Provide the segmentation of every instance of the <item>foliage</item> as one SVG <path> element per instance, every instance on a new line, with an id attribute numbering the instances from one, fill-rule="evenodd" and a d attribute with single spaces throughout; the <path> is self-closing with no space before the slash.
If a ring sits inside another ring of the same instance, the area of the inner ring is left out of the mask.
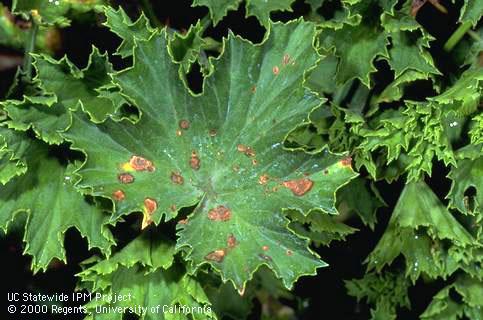
<path id="1" fill-rule="evenodd" d="M 14 1 L 10 9 L 0 3 L 0 45 L 27 52 L 24 61 L 0 107 L 0 225 L 6 234 L 21 223 L 25 254 L 32 256 L 32 272 L 45 271 L 57 260 L 67 262 L 63 240 L 66 232 L 73 226 L 87 242 L 92 257 L 83 262 L 77 288 L 100 293 L 134 294 L 134 301 L 92 301 L 86 304 L 89 319 L 112 319 L 111 315 L 95 313 L 98 307 L 181 305 L 212 311 L 157 315 L 140 309 L 132 311 L 142 319 L 244 319 L 254 312 L 255 299 L 263 306 L 259 316 L 270 320 L 297 317 L 298 309 L 286 306 L 284 301 L 296 299 L 290 291 L 302 276 L 314 276 L 329 267 L 320 253 L 332 249 L 333 241 L 348 241 L 354 233 L 386 229 L 366 259 L 367 270 L 361 279 L 344 279 L 348 294 L 369 305 L 371 319 L 396 319 L 403 309 L 412 309 L 408 291 L 421 282 L 442 284 L 420 319 L 482 319 L 483 237 L 482 221 L 483 189 L 483 123 L 480 97 L 483 89 L 481 6 L 479 1 L 465 0 L 457 10 L 459 28 L 444 46 L 415 16 L 428 5 L 447 12 L 439 1 L 349 0 L 307 0 L 303 17 L 275 22 L 277 16 L 295 11 L 296 1 L 254 0 L 243 1 L 194 0 L 192 6 L 207 8 L 208 15 L 182 31 L 160 23 L 149 1 L 142 1 L 138 17 L 130 11 L 98 1 Z M 84 68 L 76 65 L 69 57 L 57 57 L 47 35 L 61 31 L 85 15 L 103 20 L 102 29 L 120 40 L 117 50 L 105 53 L 93 46 Z M 219 41 L 206 34 L 235 9 L 255 18 L 266 30 L 262 41 L 256 44 L 231 31 Z M 127 223 L 136 236 L 124 244 L 118 228 Z M 191 82 L 198 66 L 202 91 L 197 92 Z M 385 189 L 396 190 L 392 204 Z M 380 211 L 393 212 L 378 220 Z M 434 181 L 445 181 L 448 190 Z"/>

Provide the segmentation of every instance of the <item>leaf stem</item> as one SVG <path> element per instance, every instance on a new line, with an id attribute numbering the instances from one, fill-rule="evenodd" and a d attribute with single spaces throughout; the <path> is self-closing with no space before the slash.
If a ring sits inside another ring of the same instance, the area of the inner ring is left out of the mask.
<path id="1" fill-rule="evenodd" d="M 36 36 L 37 38 L 38 28 L 39 28 L 37 22 L 32 18 L 31 20 L 32 26 L 28 37 L 25 45 L 24 54 L 24 59 L 22 67 L 23 73 L 24 71 L 24 76 L 28 83 L 29 81 L 30 83 L 32 76 L 32 58 L 31 53 L 35 53 Z"/>
<path id="2" fill-rule="evenodd" d="M 458 27 L 458 28 L 451 36 L 444 45 L 444 50 L 448 52 L 452 50 L 456 45 L 468 31 L 471 27 L 472 26 L 471 21 L 466 21 Z"/>

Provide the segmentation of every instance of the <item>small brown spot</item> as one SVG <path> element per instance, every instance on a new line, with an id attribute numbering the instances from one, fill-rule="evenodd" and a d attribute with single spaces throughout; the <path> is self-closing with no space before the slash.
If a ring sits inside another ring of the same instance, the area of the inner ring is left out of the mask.
<path id="1" fill-rule="evenodd" d="M 271 257 L 265 254 L 261 253 L 257 255 L 259 256 L 259 257 L 264 260 L 268 262 L 272 262 L 273 261 Z"/>
<path id="2" fill-rule="evenodd" d="M 252 86 L 251 88 L 251 92 L 254 93 L 256 93 L 256 86 Z"/>
<path id="3" fill-rule="evenodd" d="M 129 165 L 136 171 L 146 171 L 146 170 L 150 172 L 154 171 L 155 169 L 152 162 L 142 157 L 138 156 L 132 156 L 129 161 Z"/>
<path id="4" fill-rule="evenodd" d="M 196 151 L 193 150 L 191 154 L 190 163 L 191 168 L 194 170 L 199 170 L 200 168 L 200 162 L 201 162 L 196 152 Z"/>
<path id="5" fill-rule="evenodd" d="M 347 157 L 345 158 L 341 160 L 340 159 L 340 164 L 344 167 L 351 167 L 352 162 L 352 158 L 351 157 Z"/>
<path id="6" fill-rule="evenodd" d="M 179 127 L 184 130 L 185 130 L 189 129 L 190 125 L 189 121 L 184 119 L 180 121 L 179 122 Z"/>
<path id="7" fill-rule="evenodd" d="M 327 169 L 326 168 L 323 172 L 325 176 L 326 175 L 329 174 L 329 170 Z"/>
<path id="8" fill-rule="evenodd" d="M 234 235 L 232 234 L 230 234 L 227 239 L 227 244 L 228 248 L 232 248 L 231 249 L 235 247 L 238 243 Z"/>
<path id="9" fill-rule="evenodd" d="M 153 222 L 152 217 L 157 208 L 157 201 L 151 198 L 145 198 L 143 211 L 144 211 L 143 219 L 141 227 L 141 231 L 147 227 Z"/>
<path id="10" fill-rule="evenodd" d="M 240 166 L 238 165 L 233 165 L 233 167 L 232 168 L 234 172 L 239 172 L 240 168 Z"/>
<path id="11" fill-rule="evenodd" d="M 264 174 L 260 176 L 258 182 L 260 183 L 258 184 L 265 185 L 269 180 L 269 176 L 266 174 Z"/>
<path id="12" fill-rule="evenodd" d="M 286 252 L 287 257 L 288 256 L 292 256 L 293 254 L 293 252 L 291 250 L 287 249 Z"/>
<path id="13" fill-rule="evenodd" d="M 279 67 L 278 66 L 274 66 L 272 69 L 272 71 L 274 75 L 278 75 L 280 71 Z"/>
<path id="14" fill-rule="evenodd" d="M 313 185 L 313 181 L 307 178 L 303 178 L 299 179 L 286 181 L 283 182 L 283 186 L 291 190 L 294 195 L 298 196 L 302 196 L 308 192 L 309 191 L 310 191 Z"/>
<path id="15" fill-rule="evenodd" d="M 173 203 L 170 207 L 170 210 L 173 212 L 175 212 L 177 209 L 176 205 L 174 204 Z"/>
<path id="16" fill-rule="evenodd" d="M 256 159 L 252 159 L 252 165 L 255 166 L 259 163 L 258 162 Z"/>
<path id="17" fill-rule="evenodd" d="M 129 184 L 134 182 L 134 176 L 129 173 L 122 173 L 118 175 L 118 180 L 123 184 Z"/>
<path id="18" fill-rule="evenodd" d="M 246 152 L 247 148 L 248 147 L 242 144 L 238 144 L 237 146 L 237 150 L 240 152 L 244 152 L 242 153 Z"/>
<path id="19" fill-rule="evenodd" d="M 213 261 L 221 263 L 223 260 L 226 254 L 226 253 L 225 249 L 217 249 L 219 250 L 215 250 L 207 254 L 205 257 L 206 260 Z"/>
<path id="20" fill-rule="evenodd" d="M 291 58 L 289 54 L 284 54 L 282 62 L 284 66 L 288 65 L 290 62 Z"/>
<path id="21" fill-rule="evenodd" d="M 217 134 L 217 130 L 215 129 L 211 129 L 209 130 L 209 134 L 211 137 L 215 137 Z"/>
<path id="22" fill-rule="evenodd" d="M 147 213 L 151 215 L 156 211 L 157 207 L 157 201 L 151 198 L 145 198 L 144 203 L 144 207 Z"/>
<path id="23" fill-rule="evenodd" d="M 263 251 L 268 251 L 269 249 L 270 248 L 266 245 L 262 246 L 262 248 Z"/>
<path id="24" fill-rule="evenodd" d="M 231 216 L 231 210 L 224 206 L 221 205 L 211 210 L 208 213 L 208 217 L 210 220 L 217 221 L 226 221 L 230 220 Z"/>
<path id="25" fill-rule="evenodd" d="M 114 191 L 112 195 L 114 199 L 114 200 L 119 201 L 121 201 L 125 199 L 125 193 L 121 190 L 118 190 Z"/>
<path id="26" fill-rule="evenodd" d="M 170 178 L 172 182 L 176 184 L 181 185 L 184 183 L 184 179 L 179 172 L 171 172 L 171 174 Z"/>
<path id="27" fill-rule="evenodd" d="M 244 152 L 246 156 L 250 157 L 254 157 L 256 154 L 254 150 L 250 147 L 247 147 L 246 151 Z"/>
<path id="28" fill-rule="evenodd" d="M 188 223 L 188 219 L 182 219 L 178 221 L 179 224 L 186 225 Z"/>

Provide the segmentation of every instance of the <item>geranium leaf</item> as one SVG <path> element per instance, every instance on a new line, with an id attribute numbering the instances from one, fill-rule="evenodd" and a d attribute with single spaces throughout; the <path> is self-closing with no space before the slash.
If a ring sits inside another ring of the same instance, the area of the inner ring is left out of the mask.
<path id="1" fill-rule="evenodd" d="M 137 124 L 108 121 L 97 126 L 76 113 L 72 126 L 64 135 L 79 149 L 87 153 L 87 160 L 80 173 L 84 179 L 77 186 L 90 190 L 93 195 L 113 198 L 116 202 L 116 212 L 113 218 L 135 211 L 144 211 L 143 229 L 153 222 L 174 218 L 180 208 L 197 205 L 193 214 L 179 232 L 178 248 L 185 248 L 195 267 L 209 263 L 221 272 L 224 280 L 232 280 L 240 290 L 260 265 L 268 264 L 289 288 L 301 274 L 313 274 L 316 267 L 325 265 L 306 248 L 306 242 L 287 229 L 282 210 L 288 208 L 306 212 L 315 209 L 335 214 L 335 191 L 355 176 L 348 159 L 327 153 L 308 154 L 295 150 L 284 150 L 283 141 L 289 130 L 305 120 L 309 111 L 320 104 L 320 100 L 302 86 L 305 71 L 313 66 L 318 58 L 312 42 L 315 32 L 313 24 L 294 22 L 286 25 L 274 24 L 269 38 L 258 47 L 231 35 L 227 41 L 223 55 L 214 64 L 215 72 L 205 80 L 203 95 L 192 96 L 180 80 L 172 81 L 178 77 L 178 68 L 168 55 L 166 33 L 162 31 L 146 41 L 137 41 L 132 68 L 114 75 L 114 80 L 143 114 Z M 263 246 L 271 247 L 270 252 L 262 251 Z"/>
<path id="2" fill-rule="evenodd" d="M 35 272 L 46 269 L 54 257 L 66 262 L 65 251 L 63 245 L 64 234 L 71 227 L 77 228 L 82 236 L 87 237 L 89 248 L 96 247 L 109 256 L 113 238 L 105 225 L 107 219 L 100 210 L 86 202 L 83 196 L 75 190 L 74 185 L 77 180 L 73 174 L 74 166 L 63 167 L 55 158 L 49 158 L 47 149 L 39 143 L 32 141 L 26 152 L 36 156 L 25 159 L 29 170 L 24 174 L 12 179 L 4 186 L 0 186 L 0 222 L 3 229 L 7 231 L 10 223 L 21 213 L 26 213 L 28 217 L 25 229 L 24 240 L 26 244 L 25 253 L 33 256 L 32 268 Z M 17 134 L 18 139 L 30 140 L 24 134 Z M 9 129 L 1 128 L 1 133 Z"/>

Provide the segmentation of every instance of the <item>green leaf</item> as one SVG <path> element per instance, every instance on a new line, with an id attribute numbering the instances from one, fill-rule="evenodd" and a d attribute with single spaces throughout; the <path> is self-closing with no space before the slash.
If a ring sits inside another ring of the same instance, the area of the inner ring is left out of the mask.
<path id="1" fill-rule="evenodd" d="M 464 248 L 473 244 L 475 240 L 448 211 L 431 190 L 424 182 L 413 182 L 406 185 L 397 203 L 387 228 L 384 234 L 373 251 L 368 258 L 369 264 L 368 268 L 380 271 L 384 265 L 389 265 L 400 253 L 406 258 L 406 273 L 414 282 L 419 276 L 423 272 L 433 278 L 450 274 L 455 270 L 455 260 L 463 259 L 462 257 L 458 258 L 455 251 L 458 247 Z M 449 240 L 450 248 L 447 252 L 441 247 L 441 240 Z"/>
<path id="2" fill-rule="evenodd" d="M 44 146 L 32 141 L 25 152 L 32 156 L 25 159 L 28 169 L 24 175 L 13 178 L 4 186 L 0 186 L 0 225 L 6 232 L 10 224 L 20 213 L 26 213 L 28 218 L 25 228 L 24 240 L 26 254 L 32 255 L 32 269 L 36 272 L 41 269 L 46 270 L 49 263 L 55 258 L 66 262 L 66 258 L 63 243 L 64 234 L 71 227 L 77 228 L 82 236 L 88 239 L 89 248 L 97 247 L 106 255 L 110 255 L 110 247 L 113 242 L 112 236 L 106 226 L 106 219 L 100 210 L 86 202 L 83 196 L 76 191 L 74 187 L 76 178 L 72 173 L 75 169 L 72 165 L 66 168 L 60 165 L 57 160 L 48 156 L 48 151 Z M 24 135 L 20 135 L 22 139 L 29 140 Z M 2 128 L 2 137 L 6 129 Z"/>
<path id="3" fill-rule="evenodd" d="M 117 54 L 124 58 L 132 56 L 135 43 L 134 38 L 146 40 L 153 34 L 155 30 L 150 25 L 149 21 L 142 12 L 140 16 L 134 23 L 120 6 L 118 10 L 108 6 L 104 8 L 104 13 L 106 17 L 106 22 L 103 24 L 108 27 L 111 31 L 120 37 L 123 41 L 117 49 Z"/>
<path id="4" fill-rule="evenodd" d="M 376 214 L 379 207 L 387 206 L 374 185 L 372 183 L 368 186 L 367 180 L 363 178 L 358 177 L 339 190 L 337 194 L 339 212 L 354 212 L 358 214 L 364 224 L 373 229 L 377 220 Z"/>
<path id="5" fill-rule="evenodd" d="M 0 45 L 12 47 L 17 48 L 22 48 L 25 40 L 25 33 L 21 32 L 23 31 L 15 25 L 14 20 L 9 11 L 7 7 L 0 3 Z"/>
<path id="6" fill-rule="evenodd" d="M 470 146 L 458 151 L 457 157 L 458 155 L 457 165 L 452 167 L 448 176 L 452 181 L 451 188 L 446 198 L 449 199 L 449 206 L 456 209 L 465 214 L 473 214 L 481 212 L 481 207 L 483 204 L 483 157 L 480 156 L 483 152 L 481 144 L 474 146 Z M 473 197 L 465 194 L 471 187 L 475 188 L 476 193 Z M 479 156 L 475 159 L 472 159 L 465 154 L 469 151 Z"/>
<path id="7" fill-rule="evenodd" d="M 358 230 L 336 220 L 333 216 L 322 215 L 318 212 L 311 212 L 306 216 L 299 212 L 295 211 L 291 211 L 288 216 L 293 220 L 289 226 L 293 230 L 298 234 L 310 239 L 314 243 L 318 246 L 322 245 L 326 246 L 335 240 L 345 240 L 345 237 L 356 232 Z M 308 224 L 308 228 L 304 227 Z"/>
<path id="8" fill-rule="evenodd" d="M 12 12 L 21 14 L 25 17 L 27 17 L 31 14 L 34 18 L 39 18 L 42 23 L 49 25 L 54 24 L 62 26 L 67 26 L 70 24 L 70 20 L 66 17 L 65 17 L 69 10 L 74 10 L 78 12 L 86 12 L 94 9 L 104 2 L 101 0 L 92 0 L 88 1 L 80 0 L 68 0 L 70 1 L 62 0 L 13 0 L 12 5 Z"/>
<path id="9" fill-rule="evenodd" d="M 483 315 L 483 282 L 480 280 L 474 279 L 468 276 L 460 276 L 454 283 L 444 288 L 435 295 L 431 303 L 420 317 L 424 320 L 434 320 L 439 319 L 448 320 L 455 320 L 463 318 L 465 316 L 469 319 L 482 319 Z M 461 298 L 461 302 L 455 301 L 453 297 L 458 296 Z M 455 291 L 456 295 L 450 293 Z"/>
<path id="10" fill-rule="evenodd" d="M 111 80 L 108 74 L 113 71 L 112 67 L 107 58 L 107 54 L 100 54 L 97 48 L 93 47 L 88 64 L 84 69 L 80 70 L 65 57 L 61 60 L 57 61 L 47 56 L 35 56 L 34 64 L 37 71 L 37 77 L 34 79 L 39 82 L 46 95 L 52 95 L 69 110 L 76 110 L 79 105 L 86 111 L 94 122 L 101 122 L 114 113 L 119 106 L 114 100 L 109 98 L 105 88 L 110 88 L 110 84 Z"/>
<path id="11" fill-rule="evenodd" d="M 258 47 L 231 35 L 228 39 L 222 56 L 214 62 L 215 72 L 205 79 L 203 95 L 192 96 L 177 78 L 178 68 L 171 60 L 166 48 L 167 42 L 164 30 L 147 41 L 139 41 L 135 50 L 133 67 L 113 76 L 123 93 L 141 110 L 142 116 L 137 124 L 108 121 L 97 126 L 75 113 L 72 126 L 64 135 L 77 148 L 87 153 L 87 161 L 79 173 L 84 179 L 77 185 L 95 195 L 117 199 L 114 218 L 135 211 L 144 211 L 144 219 L 142 227 L 175 217 L 179 208 L 197 206 L 187 224 L 180 226 L 178 248 L 186 250 L 195 268 L 208 263 L 221 273 L 224 281 L 230 280 L 241 290 L 257 268 L 264 264 L 269 265 L 289 288 L 300 275 L 315 273 L 315 268 L 325 265 L 306 247 L 307 243 L 287 229 L 287 221 L 281 213 L 286 208 L 307 212 L 314 209 L 336 214 L 334 192 L 355 176 L 348 161 L 326 152 L 322 154 L 307 154 L 297 150 L 285 150 L 282 143 L 288 131 L 305 120 L 308 112 L 320 104 L 320 100 L 302 86 L 305 71 L 313 66 L 318 58 L 312 43 L 316 31 L 310 23 L 294 22 L 287 25 L 275 24 L 269 38 Z M 271 248 L 268 253 L 261 250 L 265 245 Z"/>
<path id="12" fill-rule="evenodd" d="M 327 29 L 323 29 L 320 35 L 321 46 L 326 50 L 330 50 L 331 48 L 335 48 L 335 53 L 340 59 L 338 67 L 338 72 L 335 79 L 338 84 L 343 84 L 350 80 L 357 78 L 367 87 L 371 87 L 370 74 L 377 71 L 372 62 L 378 57 L 388 57 L 389 53 L 385 47 L 389 44 L 386 32 L 374 31 L 373 27 L 369 24 L 363 22 L 358 25 L 345 25 L 340 29 L 335 30 Z"/>
<path id="13" fill-rule="evenodd" d="M 5 184 L 16 176 L 24 174 L 27 170 L 27 165 L 25 160 L 30 144 L 26 139 L 23 139 L 23 135 L 12 130 L 7 130 L 3 127 L 0 127 L 0 183 Z"/>
<path id="14" fill-rule="evenodd" d="M 247 16 L 256 16 L 262 25 L 268 28 L 270 24 L 270 13 L 274 11 L 292 11 L 291 4 L 296 0 L 248 0 L 246 3 L 246 8 Z M 218 24 L 227 14 L 231 10 L 237 10 L 242 0 L 193 0 L 193 6 L 204 6 L 208 7 L 214 25 Z"/>
<path id="15" fill-rule="evenodd" d="M 133 313 L 139 315 L 142 320 L 161 319 L 190 319 L 185 311 L 171 312 L 164 310 L 162 306 L 173 307 L 178 304 L 180 308 L 189 308 L 194 319 L 202 319 L 215 318 L 210 309 L 210 304 L 203 290 L 196 280 L 186 274 L 182 265 L 173 264 L 174 244 L 157 234 L 150 233 L 139 236 L 120 251 L 110 258 L 99 262 L 88 268 L 79 274 L 82 281 L 82 287 L 87 288 L 93 293 L 104 295 L 113 294 L 126 295 L 127 299 L 113 302 L 100 299 L 93 299 L 85 307 L 93 314 L 86 319 L 114 319 L 107 311 L 109 307 L 122 308 L 123 312 L 119 312 L 115 319 L 122 319 L 124 313 Z"/>
<path id="16" fill-rule="evenodd" d="M 32 128 L 39 139 L 51 144 L 61 144 L 64 140 L 60 134 L 63 131 L 69 126 L 71 121 L 70 115 L 63 104 L 55 103 L 50 106 L 43 101 L 34 97 L 24 97 L 24 101 L 10 100 L 5 101 L 3 105 L 11 120 L 7 122 L 10 127 L 22 131 L 26 131 Z"/>
<path id="17" fill-rule="evenodd" d="M 401 307 L 410 308 L 410 303 L 408 295 L 409 281 L 404 277 L 402 273 L 392 273 L 388 272 L 381 274 L 372 272 L 367 274 L 361 279 L 355 279 L 348 281 L 344 281 L 348 294 L 355 297 L 360 301 L 365 298 L 369 304 L 375 305 L 375 308 L 371 310 L 372 319 L 378 320 L 389 319 L 396 319 L 396 308 Z"/>
<path id="18" fill-rule="evenodd" d="M 202 36 L 203 29 L 200 20 L 196 25 L 192 25 L 185 35 L 177 32 L 173 34 L 172 38 L 169 43 L 170 50 L 174 61 L 178 62 L 181 66 L 181 71 L 184 73 L 188 73 L 191 67 L 192 63 L 197 60 L 201 49 L 205 42 Z"/>
<path id="19" fill-rule="evenodd" d="M 481 18 L 483 14 L 483 4 L 481 1 L 475 0 L 465 0 L 462 8 L 461 9 L 459 20 L 462 22 L 471 21 L 472 25 L 476 26 L 478 22 Z"/>

